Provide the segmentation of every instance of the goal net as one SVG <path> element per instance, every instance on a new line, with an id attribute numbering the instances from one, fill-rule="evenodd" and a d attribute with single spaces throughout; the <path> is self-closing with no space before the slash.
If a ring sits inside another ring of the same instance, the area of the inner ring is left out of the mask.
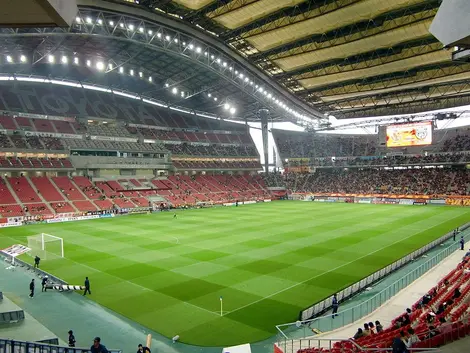
<path id="1" fill-rule="evenodd" d="M 64 250 L 63 239 L 59 237 L 48 234 L 42 233 L 40 234 L 31 236 L 27 236 L 28 246 L 31 250 L 28 254 L 34 257 L 38 256 L 42 259 L 64 258 Z"/>

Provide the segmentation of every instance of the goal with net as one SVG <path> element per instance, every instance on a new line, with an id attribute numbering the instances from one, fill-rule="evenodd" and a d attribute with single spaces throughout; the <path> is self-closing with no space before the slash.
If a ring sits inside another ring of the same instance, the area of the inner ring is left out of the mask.
<path id="1" fill-rule="evenodd" d="M 32 256 L 38 256 L 42 259 L 64 258 L 64 248 L 63 239 L 59 237 L 44 233 L 43 233 L 27 237 L 28 247 L 32 250 L 27 253 Z"/>

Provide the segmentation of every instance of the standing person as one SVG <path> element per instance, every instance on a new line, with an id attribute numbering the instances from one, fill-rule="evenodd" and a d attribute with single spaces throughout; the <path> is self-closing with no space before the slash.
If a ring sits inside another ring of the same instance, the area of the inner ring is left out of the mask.
<path id="1" fill-rule="evenodd" d="M 85 290 L 83 294 L 84 297 L 87 293 L 91 295 L 90 287 L 90 283 L 88 278 L 87 276 L 84 283 L 85 287 Z"/>
<path id="2" fill-rule="evenodd" d="M 42 283 L 42 292 L 47 292 L 47 285 L 48 277 L 47 275 L 43 277 L 42 280 L 41 285 Z"/>
<path id="3" fill-rule="evenodd" d="M 151 353 L 150 349 L 148 347 L 144 346 L 141 344 L 139 344 L 138 347 L 137 353 Z"/>
<path id="4" fill-rule="evenodd" d="M 30 292 L 29 297 L 32 298 L 34 297 L 35 284 L 34 279 L 32 279 L 29 286 Z"/>
<path id="5" fill-rule="evenodd" d="M 464 236 L 461 236 L 460 241 L 460 246 L 461 250 L 464 250 L 464 247 L 465 241 L 463 237 Z"/>
<path id="6" fill-rule="evenodd" d="M 36 255 L 34 259 L 34 268 L 39 268 L 40 259 L 39 256 Z"/>
<path id="7" fill-rule="evenodd" d="M 453 241 L 456 241 L 456 233 L 457 233 L 455 228 L 453 231 Z"/>
<path id="8" fill-rule="evenodd" d="M 68 333 L 69 334 L 68 339 L 68 346 L 71 347 L 75 347 L 75 345 L 76 341 L 72 330 L 69 330 Z"/>
<path id="9" fill-rule="evenodd" d="M 105 346 L 100 343 L 100 337 L 95 337 L 93 343 L 93 344 L 90 349 L 91 353 L 109 353 Z"/>
<path id="10" fill-rule="evenodd" d="M 335 294 L 334 293 L 332 300 L 332 318 L 336 318 L 334 317 L 339 315 L 337 313 L 339 306 L 339 304 L 337 299 L 337 295 Z"/>

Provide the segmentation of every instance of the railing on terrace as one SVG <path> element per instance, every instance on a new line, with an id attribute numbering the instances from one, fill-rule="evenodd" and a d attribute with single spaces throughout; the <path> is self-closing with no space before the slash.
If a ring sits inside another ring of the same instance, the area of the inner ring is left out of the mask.
<path id="1" fill-rule="evenodd" d="M 280 342 L 288 340 L 297 339 L 314 336 L 315 332 L 325 332 L 334 330 L 345 326 L 354 322 L 371 313 L 395 295 L 400 291 L 405 288 L 428 271 L 437 265 L 459 248 L 459 243 L 453 243 L 416 268 L 375 295 L 355 306 L 338 312 L 338 316 L 333 320 L 331 314 L 307 320 L 278 325 L 276 326 L 278 333 L 278 341 Z M 445 240 L 452 236 L 448 234 L 442 238 Z M 465 229 L 470 228 L 470 224 L 466 224 Z M 327 299 L 326 302 L 331 303 L 331 299 Z"/>
<path id="2" fill-rule="evenodd" d="M 89 353 L 91 352 L 89 348 L 74 348 L 56 345 L 33 342 L 20 341 L 4 339 L 0 339 L 0 353 Z M 122 353 L 122 350 L 111 349 L 107 349 L 111 353 Z"/>

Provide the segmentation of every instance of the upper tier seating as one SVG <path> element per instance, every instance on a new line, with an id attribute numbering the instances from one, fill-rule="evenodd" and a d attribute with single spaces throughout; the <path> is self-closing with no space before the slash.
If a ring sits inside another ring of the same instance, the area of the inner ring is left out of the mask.
<path id="1" fill-rule="evenodd" d="M 38 159 L 34 158 L 22 158 L 10 157 L 6 158 L 0 157 L 0 168 L 16 168 L 23 169 L 27 168 L 29 169 L 33 168 L 37 169 L 42 168 L 58 169 L 69 168 L 74 168 L 69 159 L 50 159 L 42 158 Z"/>
<path id="2" fill-rule="evenodd" d="M 86 149 L 105 150 L 112 151 L 116 150 L 125 151 L 139 151 L 160 152 L 164 150 L 160 144 L 152 144 L 133 142 L 110 141 L 100 140 L 74 139 L 64 139 L 63 142 L 71 149 Z"/>
<path id="3" fill-rule="evenodd" d="M 229 170 L 238 169 L 261 169 L 261 164 L 257 161 L 226 161 L 215 160 L 211 161 L 173 161 L 174 166 L 178 169 L 189 169 L 193 170 L 200 169 L 231 169 Z"/>
<path id="4" fill-rule="evenodd" d="M 98 125 L 95 125 L 91 124 L 86 126 L 89 134 L 91 135 L 102 136 L 125 137 L 133 137 L 131 133 L 130 134 L 124 126 L 110 126 L 102 124 Z"/>

